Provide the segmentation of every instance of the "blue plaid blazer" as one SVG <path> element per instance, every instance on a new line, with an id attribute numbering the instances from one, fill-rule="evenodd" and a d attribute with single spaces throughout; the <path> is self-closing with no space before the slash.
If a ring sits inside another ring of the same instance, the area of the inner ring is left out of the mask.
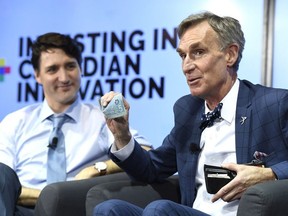
<path id="1" fill-rule="evenodd" d="M 142 150 L 140 146 L 136 144 L 134 151 L 125 161 L 119 162 L 115 156 L 111 155 L 111 158 L 131 176 L 135 179 L 148 182 L 152 182 L 159 181 L 177 172 L 178 172 L 182 203 L 191 207 L 196 195 L 195 186 L 195 178 L 199 153 L 200 153 L 199 142 L 200 144 L 201 131 L 199 127 L 201 120 L 201 116 L 204 111 L 204 100 L 198 98 L 191 95 L 186 95 L 179 99 L 174 106 L 174 126 L 170 133 L 164 140 L 161 146 L 154 150 L 147 152 Z M 264 159 L 267 167 L 271 167 L 279 179 L 283 179 L 288 178 L 288 90 L 270 88 L 259 85 L 255 85 L 245 80 L 240 80 L 240 86 L 237 103 L 235 128 L 236 132 L 236 151 L 237 163 L 241 164 L 249 162 L 254 159 L 253 155 L 255 151 L 265 152 L 268 156 Z M 241 118 L 246 117 L 245 123 L 241 124 Z"/>

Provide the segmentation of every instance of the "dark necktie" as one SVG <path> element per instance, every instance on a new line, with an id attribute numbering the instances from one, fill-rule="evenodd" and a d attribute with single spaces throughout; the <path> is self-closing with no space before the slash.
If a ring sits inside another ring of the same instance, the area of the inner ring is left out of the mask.
<path id="1" fill-rule="evenodd" d="M 221 111 L 223 104 L 224 103 L 219 103 L 216 107 L 212 112 L 208 112 L 206 115 L 205 113 L 202 115 L 200 129 L 203 131 L 206 127 L 210 127 L 214 125 L 215 120 L 220 119 L 221 119 Z"/>
<path id="2" fill-rule="evenodd" d="M 61 128 L 65 121 L 69 117 L 66 115 L 56 116 L 52 116 L 48 118 L 53 122 L 53 130 L 49 138 L 47 168 L 47 184 L 53 183 L 54 182 L 65 181 L 66 179 L 66 158 L 65 149 L 64 136 L 62 132 Z"/>

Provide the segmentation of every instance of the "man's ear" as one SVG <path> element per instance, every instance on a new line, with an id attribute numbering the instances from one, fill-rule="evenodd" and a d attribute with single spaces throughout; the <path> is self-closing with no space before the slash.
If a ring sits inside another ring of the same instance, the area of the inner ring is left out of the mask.
<path id="1" fill-rule="evenodd" d="M 37 83 L 42 84 L 41 78 L 40 75 L 40 71 L 36 70 L 34 72 L 35 81 L 36 79 Z"/>
<path id="2" fill-rule="evenodd" d="M 239 52 L 239 46 L 236 44 L 231 44 L 227 49 L 226 59 L 227 61 L 227 66 L 232 67 L 237 60 Z"/>

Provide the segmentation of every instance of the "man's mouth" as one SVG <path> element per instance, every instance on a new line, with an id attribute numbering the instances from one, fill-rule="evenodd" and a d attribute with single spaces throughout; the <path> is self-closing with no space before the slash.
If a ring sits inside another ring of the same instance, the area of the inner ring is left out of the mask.
<path id="1" fill-rule="evenodd" d="M 187 78 L 187 83 L 190 85 L 195 85 L 198 81 L 199 83 L 200 78 L 189 78 L 188 80 Z"/>
<path id="2" fill-rule="evenodd" d="M 69 85 L 62 85 L 57 87 L 61 89 L 64 90 L 69 90 L 72 86 L 72 84 L 67 84 Z"/>

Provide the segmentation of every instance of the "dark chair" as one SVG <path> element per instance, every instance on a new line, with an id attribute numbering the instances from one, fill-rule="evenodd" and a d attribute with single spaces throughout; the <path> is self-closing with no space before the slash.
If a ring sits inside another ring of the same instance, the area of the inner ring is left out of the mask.
<path id="1" fill-rule="evenodd" d="M 134 182 L 130 180 L 124 180 L 113 183 L 109 182 L 97 185 L 90 189 L 87 194 L 86 203 L 86 215 L 88 216 L 92 215 L 94 207 L 98 204 L 106 200 L 114 198 L 124 200 L 139 206 L 140 207 L 144 207 L 151 202 L 155 200 L 162 199 L 168 199 L 179 203 L 181 202 L 179 185 L 178 182 L 178 176 L 172 176 L 163 182 L 159 183 L 148 184 L 139 182 Z"/>
<path id="2" fill-rule="evenodd" d="M 35 215 L 38 216 L 86 216 L 85 204 L 86 196 L 88 191 L 94 186 L 102 183 L 126 180 L 130 179 L 124 172 L 105 176 L 101 176 L 94 178 L 85 180 L 73 181 L 54 183 L 46 186 L 42 191 L 37 201 L 35 208 Z"/>
<path id="3" fill-rule="evenodd" d="M 252 216 L 250 215 L 257 216 L 288 216 L 288 180 L 279 180 L 277 181 L 271 181 L 254 185 L 247 189 L 240 200 L 237 216 Z"/>
<path id="4" fill-rule="evenodd" d="M 96 205 L 108 199 L 116 198 L 128 201 L 142 207 L 146 206 L 150 202 L 157 199 L 169 199 L 180 203 L 180 195 L 177 176 L 173 176 L 168 179 L 168 181 L 162 184 L 148 184 L 134 183 L 129 180 L 120 181 L 116 184 L 110 183 L 106 183 L 95 186 L 89 190 L 86 201 L 86 208 L 88 216 L 92 215 L 93 209 Z M 287 203 L 288 199 L 288 180 L 281 180 L 277 181 L 271 181 L 255 185 L 251 187 L 245 192 L 240 200 L 237 216 L 288 216 L 288 207 Z"/>
<path id="5" fill-rule="evenodd" d="M 41 193 L 36 206 L 36 215 L 43 216 L 86 216 L 91 216 L 95 206 L 103 201 L 114 198 L 125 200 L 141 207 L 145 206 L 153 200 L 162 199 L 169 199 L 180 203 L 180 194 L 178 182 L 178 176 L 173 176 L 161 183 L 146 184 L 139 182 L 134 182 L 130 180 L 126 173 L 111 174 L 113 175 L 102 176 L 87 180 L 57 183 L 46 186 Z M 279 180 L 258 184 L 251 187 L 245 192 L 241 198 L 237 216 L 288 216 L 288 207 L 286 203 L 288 199 L 288 180 Z"/>
<path id="6" fill-rule="evenodd" d="M 103 176 L 85 180 L 55 183 L 46 186 L 41 193 L 35 207 L 35 216 L 82 216 L 91 215 L 93 210 L 94 206 L 103 201 L 112 198 L 117 198 L 126 200 L 142 207 L 154 200 L 163 198 L 175 201 L 180 202 L 180 194 L 178 186 L 178 180 L 176 176 L 171 177 L 162 183 L 146 184 L 139 182 L 135 182 L 131 181 L 127 174 L 123 172 L 119 173 Z"/>

